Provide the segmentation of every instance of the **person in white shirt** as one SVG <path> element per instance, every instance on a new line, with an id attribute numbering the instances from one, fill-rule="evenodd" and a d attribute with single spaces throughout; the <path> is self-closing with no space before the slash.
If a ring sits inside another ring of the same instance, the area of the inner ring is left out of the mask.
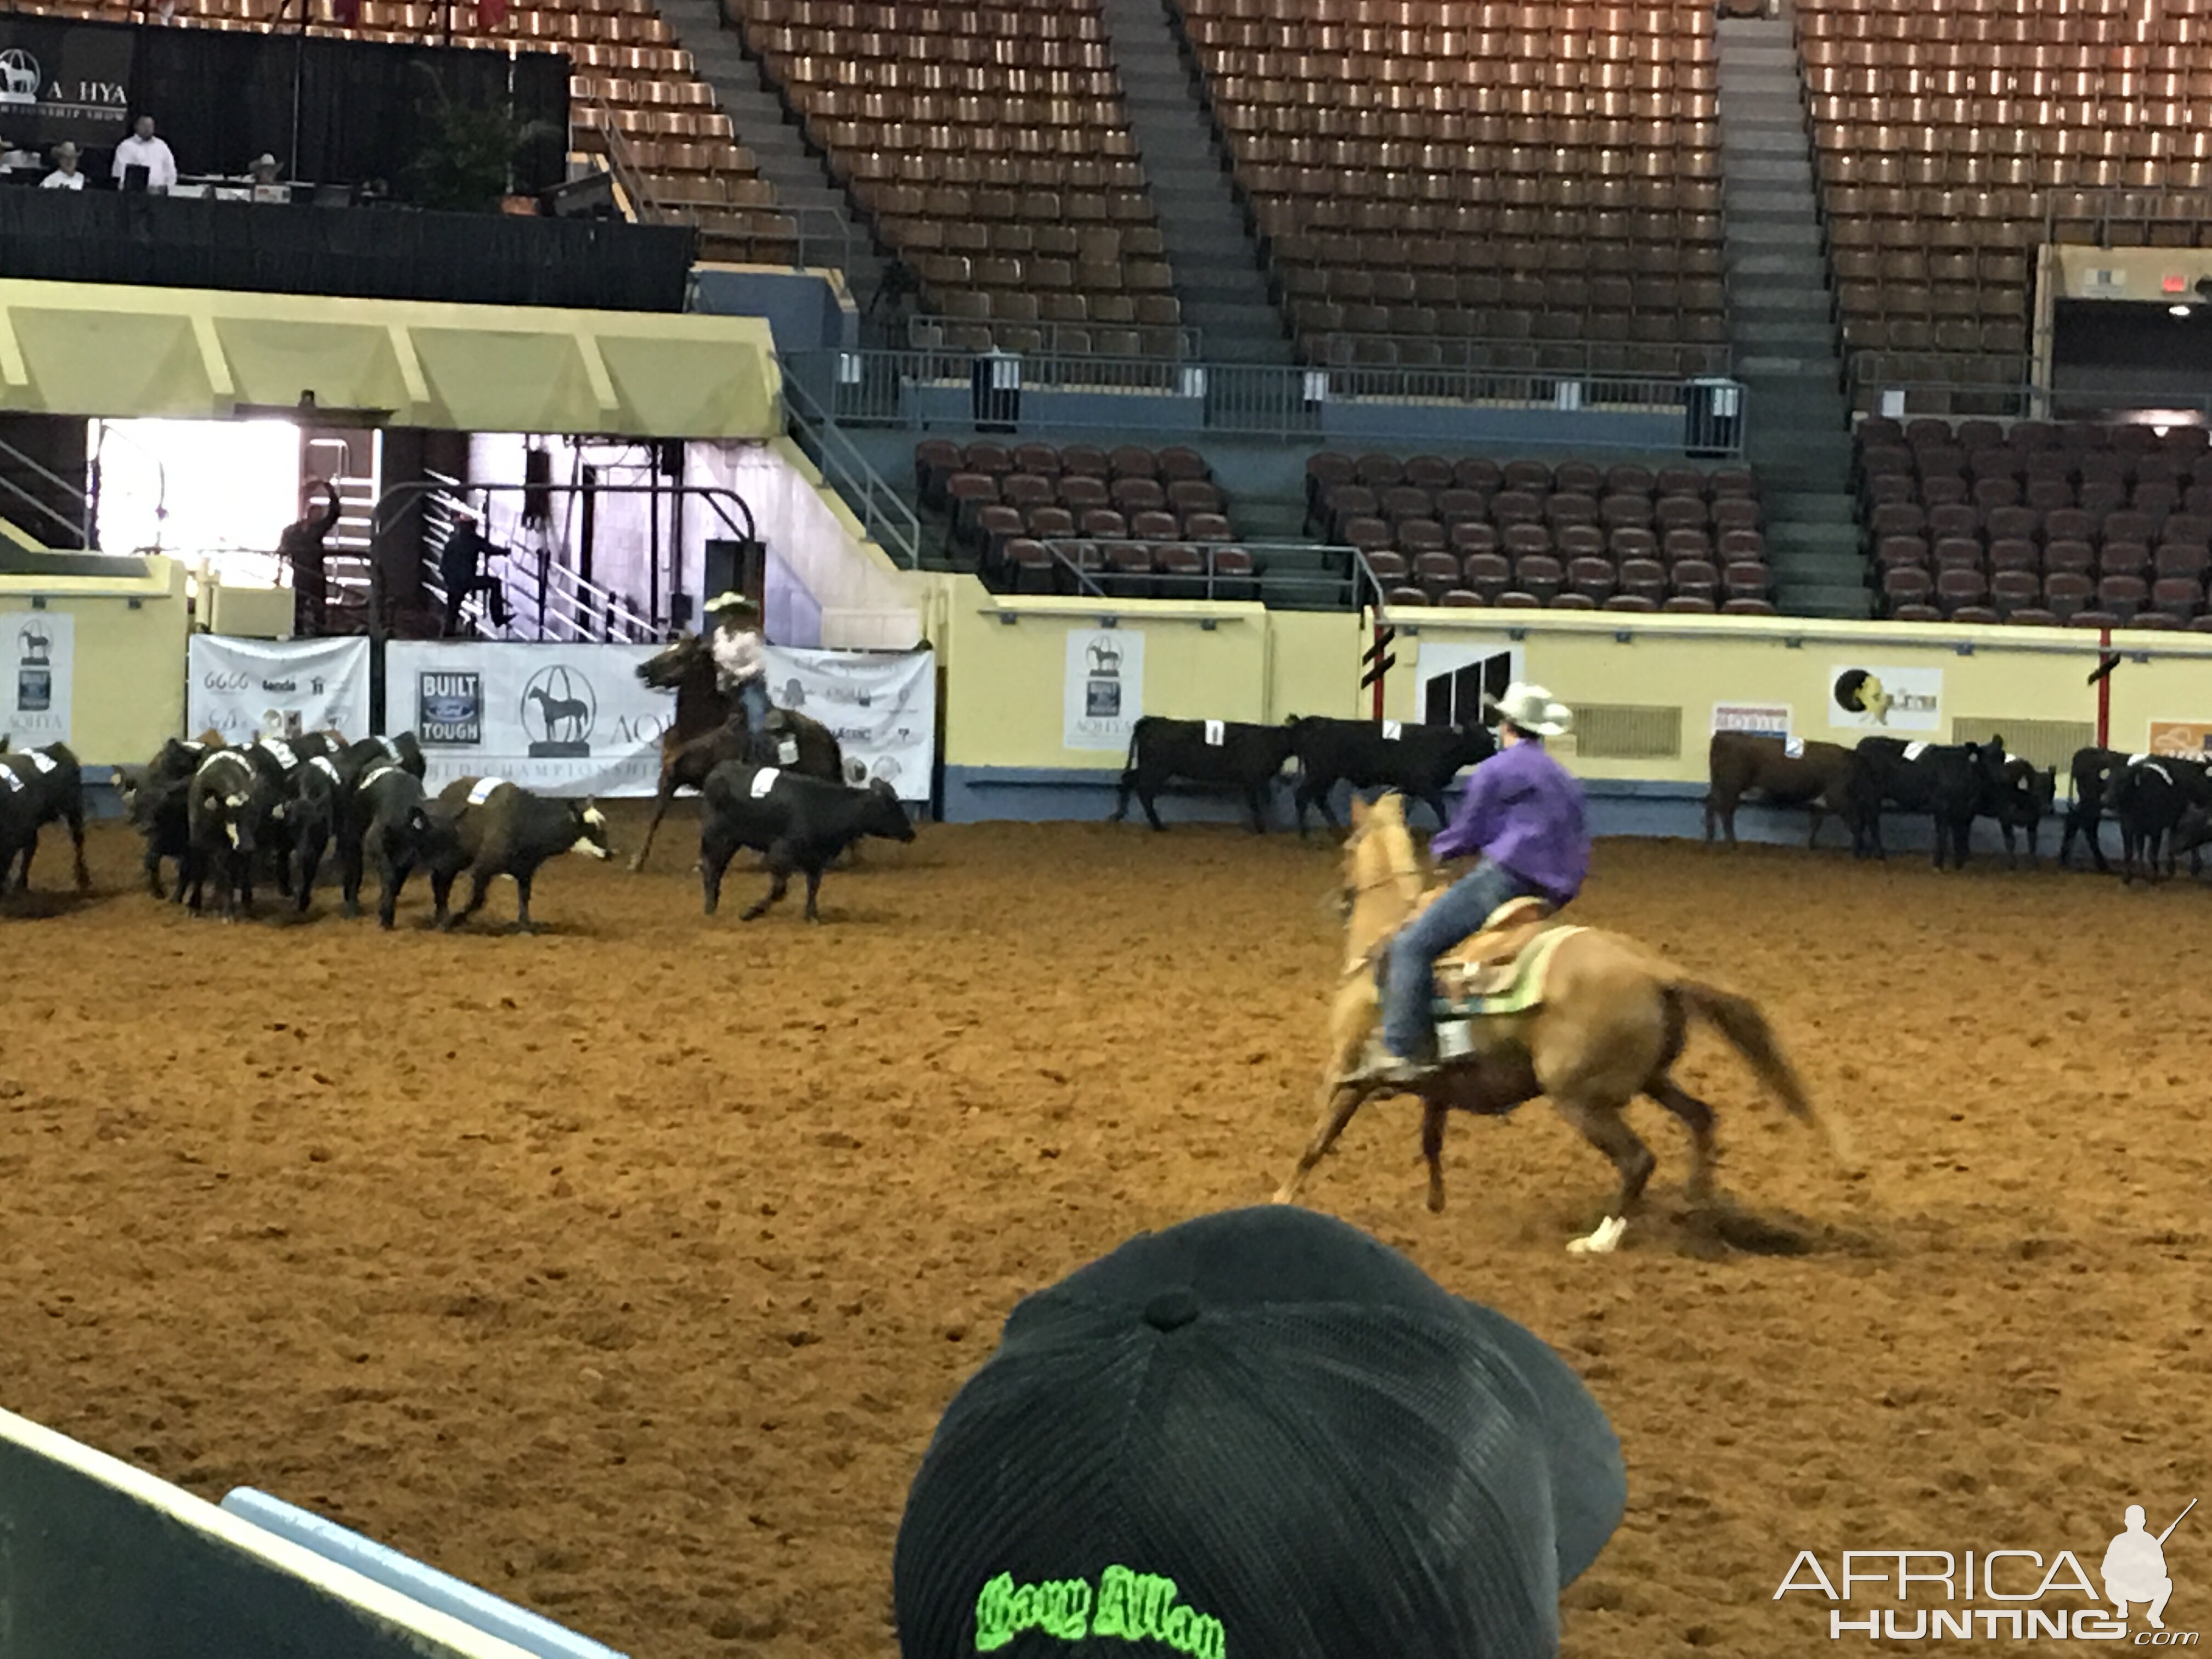
<path id="1" fill-rule="evenodd" d="M 756 752 L 765 752 L 774 733 L 780 732 L 784 724 L 780 712 L 772 707 L 767 688 L 767 665 L 757 604 L 733 592 L 719 595 L 704 607 L 716 618 L 710 644 L 720 689 L 744 714 L 750 743 Z"/>
<path id="2" fill-rule="evenodd" d="M 41 181 L 41 188 L 80 191 L 85 189 L 86 179 L 78 166 L 79 152 L 75 143 L 65 141 L 57 146 L 52 153 L 56 168 Z"/>
<path id="3" fill-rule="evenodd" d="M 112 176 L 118 185 L 125 179 L 128 167 L 139 164 L 148 167 L 148 189 L 155 192 L 165 192 L 177 182 L 178 168 L 173 154 L 165 142 L 155 136 L 155 122 L 151 116 L 141 114 L 137 119 L 132 136 L 125 139 L 115 149 Z"/>

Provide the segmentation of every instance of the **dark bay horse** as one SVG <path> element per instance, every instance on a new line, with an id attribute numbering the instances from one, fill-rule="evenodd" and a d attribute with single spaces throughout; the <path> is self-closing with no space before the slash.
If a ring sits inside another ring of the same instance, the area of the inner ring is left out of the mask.
<path id="1" fill-rule="evenodd" d="M 662 738 L 662 759 L 653 814 L 629 870 L 641 872 L 659 824 L 678 789 L 701 790 L 713 768 L 725 761 L 750 759 L 750 737 L 742 708 L 720 690 L 710 649 L 702 637 L 684 631 L 656 655 L 638 666 L 637 674 L 645 685 L 676 694 L 675 717 Z M 850 776 L 836 736 L 821 723 L 793 710 L 784 713 L 799 753 L 788 769 L 805 775 L 858 784 L 866 779 Z"/>

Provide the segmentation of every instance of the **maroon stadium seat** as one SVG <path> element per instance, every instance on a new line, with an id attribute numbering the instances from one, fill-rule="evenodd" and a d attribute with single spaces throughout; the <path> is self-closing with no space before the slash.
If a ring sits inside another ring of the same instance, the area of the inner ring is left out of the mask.
<path id="1" fill-rule="evenodd" d="M 1481 595 L 1487 603 L 1495 604 L 1511 584 L 1511 564 L 1504 556 L 1494 552 L 1479 552 L 1468 556 L 1463 565 L 1463 576 L 1468 587 Z"/>

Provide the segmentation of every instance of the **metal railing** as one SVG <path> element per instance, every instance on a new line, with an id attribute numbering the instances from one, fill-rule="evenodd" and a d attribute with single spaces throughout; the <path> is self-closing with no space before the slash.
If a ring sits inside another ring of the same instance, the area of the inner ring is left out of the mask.
<path id="1" fill-rule="evenodd" d="M 1362 572 L 1372 588 L 1373 577 L 1358 550 L 1348 546 L 1244 540 L 1209 544 L 1133 538 L 1050 538 L 1037 542 L 1048 555 L 1053 592 L 1091 597 L 1235 600 L 1299 599 L 1339 609 L 1359 602 Z M 979 574 L 1000 592 L 1022 592 L 1025 574 L 1043 568 L 1006 559 L 1002 547 L 985 551 Z M 1162 568 L 1162 555 L 1171 550 L 1178 556 L 1196 555 L 1200 568 Z M 1118 562 L 1128 550 L 1143 553 L 1143 559 Z M 1232 568 L 1221 569 L 1219 561 L 1235 555 Z"/>
<path id="2" fill-rule="evenodd" d="M 2123 186 L 2050 191 L 2045 198 L 2044 241 L 2104 247 L 2149 245 L 2149 233 L 2161 225 L 2185 234 L 2187 239 L 2176 246 L 2183 250 L 2194 245 L 2198 228 L 2212 222 L 2212 198 L 2201 192 Z M 2163 204 L 2183 200 L 2198 205 L 2198 212 L 2170 215 L 2158 210 Z M 2112 240 L 2114 226 L 2124 226 L 2143 233 L 2140 240 L 2117 243 Z"/>
<path id="3" fill-rule="evenodd" d="M 486 552 L 504 567 L 508 620 L 503 628 L 491 617 L 486 599 L 475 593 L 464 599 L 460 615 L 481 637 L 557 641 L 562 642 L 650 642 L 660 637 L 655 624 L 621 597 L 583 577 L 561 562 L 560 551 L 549 538 L 533 550 L 516 550 L 486 538 Z M 442 613 L 449 597 L 440 562 L 447 543 L 457 527 L 463 489 L 483 489 L 435 472 L 428 475 L 435 488 L 423 496 L 424 530 L 422 584 Z"/>
<path id="4" fill-rule="evenodd" d="M 917 515 L 902 495 L 875 470 L 800 376 L 787 373 L 784 380 L 785 410 L 790 434 L 821 470 L 824 480 L 859 519 L 866 533 L 900 565 L 909 569 L 919 568 L 922 531 Z M 830 354 L 843 359 L 858 354 Z"/>
<path id="5" fill-rule="evenodd" d="M 995 343 L 1000 349 L 1057 356 L 1091 356 L 1102 336 L 1127 336 L 1136 338 L 1138 356 L 1195 361 L 1203 356 L 1203 330 L 1184 325 L 1108 322 L 1016 321 L 1002 319 L 979 319 L 925 313 L 910 317 L 906 323 L 906 347 L 918 350 L 988 350 Z M 1102 351 L 1104 356 L 1130 355 Z"/>
<path id="6" fill-rule="evenodd" d="M 1332 368 L 1462 371 L 1485 374 L 1498 371 L 1607 378 L 1626 374 L 1655 378 L 1725 376 L 1731 371 L 1733 349 L 1726 343 L 1601 342 L 1491 336 L 1465 337 L 1435 334 L 1376 334 L 1328 331 L 1309 337 L 1320 365 Z M 1656 370 L 1632 368 L 1638 359 L 1667 359 L 1672 367 Z M 1372 362 L 1361 362 L 1362 351 L 1375 354 Z"/>
<path id="7" fill-rule="evenodd" d="M 943 351 L 827 351 L 794 353 L 785 359 L 787 389 L 795 386 L 836 425 L 911 430 L 969 423 L 988 429 L 1173 426 L 1229 434 L 1293 440 L 1324 434 L 1328 404 L 1357 404 L 1642 415 L 1680 414 L 1686 420 L 1685 447 L 1720 456 L 1741 453 L 1747 412 L 1741 383 L 1546 369 L 1335 368 L 1181 363 L 1164 360 Z M 1079 404 L 1030 398 L 1030 393 L 1082 394 Z M 1116 408 L 1092 399 L 1122 400 Z"/>
<path id="8" fill-rule="evenodd" d="M 2158 425 L 2162 416 L 2171 423 L 2193 422 L 2212 426 L 2212 390 L 2189 390 L 2173 386 L 2063 386 L 2017 378 L 1973 383 L 1892 375 L 1887 364 L 1900 361 L 1923 362 L 1932 355 L 1863 352 L 1853 355 L 1849 366 L 1849 390 L 1853 410 L 1863 414 L 2069 421 L 2130 420 Z"/>
<path id="9" fill-rule="evenodd" d="M 72 482 L 9 443 L 0 441 L 0 464 L 23 470 L 33 478 L 53 487 L 57 498 L 75 509 L 75 518 L 3 473 L 0 473 L 0 511 L 9 514 L 27 514 L 39 523 L 21 526 L 33 534 L 45 535 L 38 525 L 58 527 L 66 538 L 59 550 L 91 549 L 94 548 L 93 505 L 82 481 Z"/>

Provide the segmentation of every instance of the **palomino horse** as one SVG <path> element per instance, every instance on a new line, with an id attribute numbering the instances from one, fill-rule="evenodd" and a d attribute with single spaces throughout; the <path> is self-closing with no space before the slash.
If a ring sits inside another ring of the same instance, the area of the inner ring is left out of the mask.
<path id="1" fill-rule="evenodd" d="M 679 788 L 702 789 L 713 768 L 725 760 L 746 758 L 750 752 L 750 738 L 743 710 L 720 690 L 711 652 L 702 637 L 685 632 L 636 669 L 639 678 L 648 687 L 676 693 L 675 718 L 661 738 L 662 758 L 654 810 L 642 841 L 629 867 L 633 873 L 642 871 L 655 834 Z M 835 781 L 858 781 L 848 774 L 838 738 L 827 726 L 794 710 L 784 714 L 799 751 L 791 770 Z"/>
<path id="2" fill-rule="evenodd" d="M 1652 1152 L 1623 1121 L 1622 1109 L 1641 1092 L 1680 1118 L 1692 1137 L 1692 1198 L 1703 1202 L 1711 1193 L 1714 1112 L 1673 1080 L 1668 1072 L 1681 1052 L 1690 1015 L 1704 1018 L 1733 1044 L 1795 1117 L 1824 1129 L 1835 1159 L 1848 1170 L 1851 1161 L 1838 1127 L 1816 1113 L 1761 1012 L 1750 1000 L 1694 980 L 1632 940 L 1598 929 L 1577 929 L 1553 948 L 1542 1002 L 1523 1012 L 1484 1018 L 1475 1052 L 1411 1089 L 1424 1103 L 1422 1144 L 1429 1176 L 1428 1207 L 1440 1212 L 1443 1200 L 1441 1156 L 1446 1114 L 1451 1109 L 1502 1115 L 1540 1094 L 1612 1161 L 1621 1177 L 1618 1197 L 1598 1228 L 1568 1246 L 1579 1254 L 1614 1249 L 1656 1163 Z M 1276 1200 L 1288 1203 L 1366 1098 L 1404 1085 L 1346 1084 L 1379 1018 L 1374 963 L 1400 925 L 1425 902 L 1427 884 L 1395 793 L 1370 806 L 1354 798 L 1352 832 L 1346 845 L 1347 949 L 1330 1017 L 1331 1053 L 1316 1133 Z"/>

